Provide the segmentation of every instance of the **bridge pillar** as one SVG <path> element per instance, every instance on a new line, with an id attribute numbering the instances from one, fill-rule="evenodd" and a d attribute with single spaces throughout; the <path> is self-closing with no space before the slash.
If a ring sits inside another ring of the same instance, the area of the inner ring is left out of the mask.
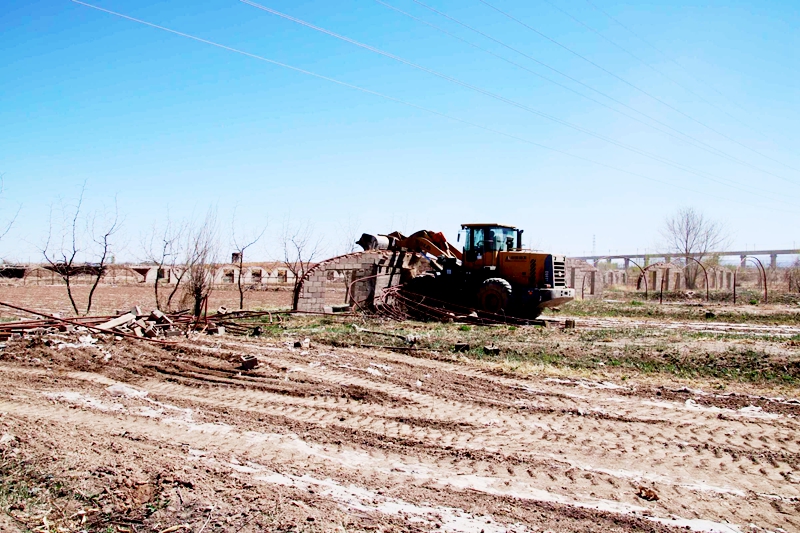
<path id="1" fill-rule="evenodd" d="M 664 258 L 666 263 L 670 263 L 671 261 L 671 256 L 665 256 Z"/>
<path id="2" fill-rule="evenodd" d="M 772 269 L 776 269 L 777 267 L 777 254 L 771 254 L 770 257 L 770 268 Z"/>
<path id="3" fill-rule="evenodd" d="M 746 260 L 747 256 L 745 255 L 741 255 L 740 258 L 741 262 L 740 264 L 741 268 L 746 268 Z"/>
<path id="4" fill-rule="evenodd" d="M 646 267 L 649 265 L 650 257 L 646 255 L 645 254 L 643 264 L 644 262 L 644 267 Z"/>
<path id="5" fill-rule="evenodd" d="M 625 270 L 628 270 L 630 266 L 630 258 L 626 258 L 628 257 L 624 258 L 624 266 Z"/>

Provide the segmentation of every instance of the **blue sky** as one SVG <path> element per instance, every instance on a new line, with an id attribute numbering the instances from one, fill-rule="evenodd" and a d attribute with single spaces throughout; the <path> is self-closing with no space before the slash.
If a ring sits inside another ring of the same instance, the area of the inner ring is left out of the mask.
<path id="1" fill-rule="evenodd" d="M 498 221 L 524 226 L 529 245 L 575 255 L 591 252 L 594 237 L 597 252 L 657 249 L 663 218 L 682 206 L 693 206 L 726 224 L 735 248 L 800 247 L 800 31 L 798 4 L 787 1 L 710 1 L 699 5 L 679 0 L 623 3 L 615 0 L 492 0 L 487 2 L 565 46 L 558 45 L 477 0 L 384 0 L 389 4 L 496 55 L 491 55 L 372 0 L 313 1 L 263 0 L 261 4 L 384 51 L 458 81 L 451 81 L 350 44 L 235 0 L 135 2 L 127 0 L 96 0 L 88 3 L 380 93 L 418 107 L 406 105 L 152 28 L 65 0 L 4 2 L 0 20 L 0 168 L 5 181 L 0 220 L 22 208 L 14 228 L 0 243 L 1 258 L 38 261 L 52 207 L 74 202 L 86 182 L 85 213 L 108 212 L 116 198 L 125 223 L 115 242 L 119 259 L 139 259 L 141 234 L 166 219 L 200 219 L 211 206 L 217 210 L 225 249 L 234 208 L 244 232 L 268 224 L 267 236 L 251 257 L 278 256 L 276 238 L 283 221 L 310 222 L 326 240 L 329 254 L 341 251 L 341 228 L 370 232 L 441 230 L 454 239 L 461 222 Z M 478 35 L 452 18 L 495 38 Z"/>

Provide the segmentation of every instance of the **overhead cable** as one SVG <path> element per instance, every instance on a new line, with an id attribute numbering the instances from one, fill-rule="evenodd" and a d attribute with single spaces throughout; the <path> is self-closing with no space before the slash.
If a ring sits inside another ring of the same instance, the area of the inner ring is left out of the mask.
<path id="1" fill-rule="evenodd" d="M 684 66 L 673 58 L 668 55 L 659 48 L 624 24 L 607 12 L 589 0 L 584 1 L 598 11 L 654 50 L 667 60 L 677 66 L 697 82 L 709 88 L 733 104 L 741 110 L 747 112 L 742 106 L 726 96 L 715 87 L 709 83 L 704 81 L 691 72 Z M 738 122 L 738 123 L 767 138 L 776 142 L 763 132 L 710 102 L 700 97 L 704 101 Z M 693 94 L 699 97 L 695 92 L 689 91 Z"/>
<path id="2" fill-rule="evenodd" d="M 496 7 L 485 0 L 477 0 L 481 3 L 510 19 L 565 50 L 600 70 L 674 111 L 726 139 L 752 152 L 792 170 L 800 172 L 800 169 L 795 168 L 765 154 L 760 151 L 748 146 L 686 113 L 681 110 L 649 92 L 628 81 L 577 52 L 565 45 L 536 29 L 510 14 Z M 793 183 L 791 180 L 785 180 Z"/>
<path id="3" fill-rule="evenodd" d="M 621 148 L 680 170 L 736 189 L 763 197 L 773 201 L 759 192 L 755 192 L 711 178 L 708 173 L 696 170 L 679 163 L 655 154 L 615 140 L 604 135 L 537 110 L 526 105 L 516 101 L 415 63 L 393 54 L 318 26 L 311 23 L 249 0 L 240 0 L 241 2 L 308 28 L 362 48 L 445 80 L 515 107 L 522 110 L 575 130 Z"/>
<path id="4" fill-rule="evenodd" d="M 362 87 L 245 51 L 186 33 L 175 30 L 78 0 L 70 0 L 71 2 L 150 27 L 251 58 L 332 83 L 368 94 L 459 123 L 489 132 L 555 153 L 602 167 L 638 178 L 677 188 L 703 196 L 753 207 L 752 203 L 705 193 L 694 189 L 639 173 L 621 168 L 545 145 L 532 140 L 453 116 Z M 785 211 L 777 210 L 770 206 L 756 206 L 766 209 L 794 214 L 797 211 Z"/>
<path id="5" fill-rule="evenodd" d="M 514 61 L 495 53 L 429 22 L 402 10 L 382 0 L 375 0 L 375 2 L 403 15 L 428 26 L 450 37 L 488 54 L 573 93 L 612 111 L 681 142 L 708 152 L 740 163 L 744 165 L 769 174 L 769 173 L 725 153 L 691 136 L 674 129 L 668 125 L 635 109 L 579 81 L 574 80 L 633 111 L 678 133 L 683 137 L 671 133 L 629 114 L 615 108 L 559 82 L 526 67 Z M 704 175 L 716 178 L 719 183 L 726 182 L 738 187 L 748 187 L 738 182 L 709 173 L 705 171 Z M 767 191 L 763 189 L 748 188 L 750 192 L 760 195 L 765 192 L 780 197 L 779 201 L 785 201 L 786 192 L 779 193 Z M 472 29 L 447 15 L 442 15 L 470 29 Z M 493 37 L 485 36 L 497 42 Z M 484 35 L 479 30 L 472 30 Z M 428 8 L 438 13 L 434 8 Z M 424 7 L 429 7 L 419 2 Z M 568 75 L 561 74 L 571 79 Z"/>
<path id="6" fill-rule="evenodd" d="M 411 0 L 417 4 L 437 14 L 514 52 L 598 94 L 675 132 L 690 139 L 703 146 L 705 150 L 760 172 L 780 179 L 796 185 L 793 181 L 773 172 L 763 169 L 751 163 L 736 157 L 692 136 L 682 132 L 655 118 L 642 112 L 619 100 L 551 66 L 520 50 L 505 43 L 486 33 L 424 3 L 419 0 Z"/>
<path id="7" fill-rule="evenodd" d="M 558 6 L 553 2 L 549 0 L 542 0 L 546 3 L 581 26 L 587 29 L 616 48 L 622 51 L 639 62 L 646 67 L 697 98 L 706 104 L 736 120 L 738 119 L 706 98 L 682 84 L 661 70 L 656 68 L 640 57 L 629 50 L 603 34 L 599 31 Z"/>

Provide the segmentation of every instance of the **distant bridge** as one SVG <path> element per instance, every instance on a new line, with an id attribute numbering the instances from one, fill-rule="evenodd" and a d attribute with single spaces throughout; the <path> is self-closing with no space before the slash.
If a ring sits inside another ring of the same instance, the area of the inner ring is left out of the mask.
<path id="1" fill-rule="evenodd" d="M 723 257 L 732 257 L 737 256 L 740 258 L 742 267 L 744 268 L 747 256 L 770 256 L 770 268 L 777 268 L 777 256 L 786 255 L 800 255 L 800 249 L 772 249 L 774 250 L 716 251 L 709 252 L 702 254 L 698 253 L 686 254 L 672 252 L 664 253 L 655 253 L 616 254 L 570 257 L 577 259 L 594 262 L 595 264 L 602 260 L 610 261 L 617 259 L 624 260 L 625 268 L 629 268 L 631 259 L 642 259 L 646 265 L 653 259 L 663 258 L 668 263 L 673 257 L 678 258 L 689 256 L 697 258 L 701 256 L 710 257 L 714 256 Z"/>

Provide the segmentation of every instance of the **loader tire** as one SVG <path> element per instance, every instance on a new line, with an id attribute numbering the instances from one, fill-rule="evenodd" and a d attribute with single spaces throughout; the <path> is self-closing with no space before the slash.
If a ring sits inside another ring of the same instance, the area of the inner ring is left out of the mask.
<path id="1" fill-rule="evenodd" d="M 511 298 L 512 288 L 509 282 L 501 278 L 491 278 L 484 280 L 477 294 L 479 306 L 482 310 L 493 313 L 497 313 L 508 309 L 509 302 Z"/>

